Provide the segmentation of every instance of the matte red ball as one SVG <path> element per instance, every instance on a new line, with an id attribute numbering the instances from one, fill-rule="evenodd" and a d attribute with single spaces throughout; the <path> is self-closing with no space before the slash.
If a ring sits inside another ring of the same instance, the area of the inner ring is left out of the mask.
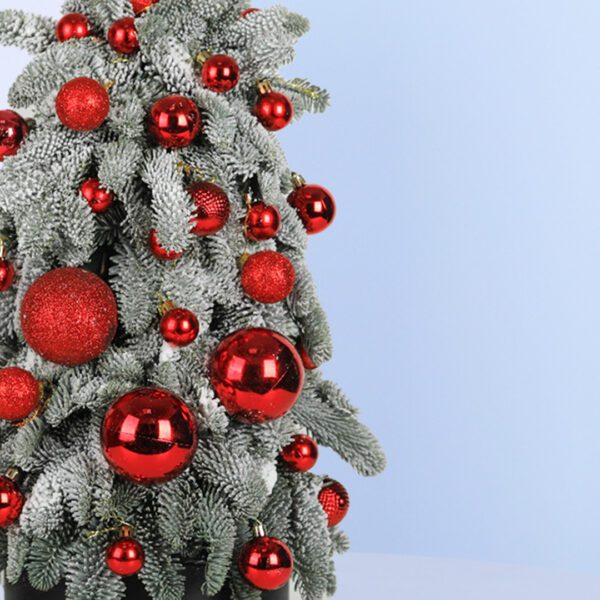
<path id="1" fill-rule="evenodd" d="M 308 234 L 316 234 L 321 232 L 328 228 L 335 219 L 336 211 L 336 205 L 332 194 L 327 190 L 321 186 L 315 185 L 305 185 L 296 188 L 288 198 L 289 203 L 297 212 L 305 227 Z"/>
<path id="2" fill-rule="evenodd" d="M 329 527 L 333 527 L 339 525 L 347 515 L 350 507 L 350 500 L 349 495 L 345 487 L 341 483 L 331 480 L 326 482 L 319 495 L 319 500 L 328 518 L 328 523 Z"/>
<path id="3" fill-rule="evenodd" d="M 238 64 L 235 59 L 227 55 L 221 54 L 213 55 L 206 59 L 203 66 L 201 75 L 203 85 L 207 88 L 217 93 L 225 93 L 230 91 L 236 87 L 239 82 L 240 74 L 240 69 Z"/>
<path id="4" fill-rule="evenodd" d="M 132 6 L 136 15 L 138 15 L 149 9 L 152 5 L 156 4 L 159 0 L 131 0 Z"/>
<path id="5" fill-rule="evenodd" d="M 11 110 L 0 110 L 0 163 L 5 157 L 16 155 L 23 143 L 29 132 L 29 128 L 25 120 L 17 113 Z"/>
<path id="6" fill-rule="evenodd" d="M 197 182 L 188 187 L 188 192 L 192 198 L 196 207 L 193 218 L 191 221 L 193 227 L 191 232 L 198 236 L 209 236 L 218 233 L 226 224 L 230 215 L 230 203 L 226 193 L 218 186 L 209 182 Z"/>
<path id="7" fill-rule="evenodd" d="M 99 178 L 89 178 L 81 185 L 80 190 L 81 194 L 88 203 L 93 212 L 99 214 L 107 212 L 114 202 L 114 193 L 102 187 Z"/>
<path id="8" fill-rule="evenodd" d="M 245 10 L 240 13 L 241 18 L 245 18 L 251 14 L 253 13 L 260 12 L 260 9 L 256 8 L 250 8 Z"/>
<path id="9" fill-rule="evenodd" d="M 105 457 L 114 470 L 121 475 L 139 484 L 148 485 L 164 483 L 175 478 L 189 466 L 195 454 L 198 442 L 196 421 L 192 412 L 181 398 L 169 391 L 161 388 L 146 387 L 136 389 L 119 398 L 108 410 L 102 426 L 102 446 Z"/>
<path id="10" fill-rule="evenodd" d="M 303 365 L 306 370 L 315 370 L 318 368 L 306 349 L 304 345 L 300 341 L 297 345 L 297 348 L 302 360 Z"/>
<path id="11" fill-rule="evenodd" d="M 281 227 L 281 216 L 277 207 L 261 202 L 256 202 L 249 208 L 245 223 L 245 234 L 248 239 L 259 242 L 269 240 L 276 237 Z"/>
<path id="12" fill-rule="evenodd" d="M 160 327 L 163 338 L 169 343 L 177 347 L 184 347 L 189 345 L 195 341 L 199 334 L 199 323 L 195 314 L 189 310 L 182 308 L 176 308 L 167 312 L 162 318 Z"/>
<path id="13" fill-rule="evenodd" d="M 296 435 L 293 442 L 282 450 L 281 455 L 282 459 L 288 467 L 295 471 L 302 472 L 308 472 L 316 465 L 319 455 L 319 449 L 317 443 L 310 437 L 306 435 Z"/>
<path id="14" fill-rule="evenodd" d="M 140 47 L 134 17 L 126 17 L 113 23 L 108 32 L 108 40 L 112 49 L 119 53 L 126 55 L 132 55 L 138 51 Z"/>
<path id="15" fill-rule="evenodd" d="M 239 568 L 242 575 L 251 585 L 260 590 L 267 591 L 272 591 L 280 589 L 288 583 L 293 571 L 293 557 L 289 548 L 280 540 L 266 536 L 253 539 L 242 548 L 239 559 Z"/>
<path id="16" fill-rule="evenodd" d="M 129 577 L 135 575 L 140 572 L 144 565 L 145 561 L 145 554 L 142 545 L 131 537 L 123 537 L 112 543 L 107 550 L 106 555 L 106 563 L 109 569 L 118 576 Z"/>
<path id="17" fill-rule="evenodd" d="M 84 38 L 90 35 L 90 25 L 86 16 L 79 13 L 68 13 L 59 20 L 56 29 L 56 34 L 57 38 L 61 43 L 72 39 L 79 39 Z"/>
<path id="18" fill-rule="evenodd" d="M 273 304 L 284 301 L 293 291 L 296 279 L 295 270 L 290 260 L 282 254 L 272 251 L 263 251 L 252 255 L 244 264 L 241 275 L 241 282 L 245 293 L 255 301 L 266 304 Z"/>
<path id="19" fill-rule="evenodd" d="M 108 92 L 100 83 L 93 79 L 85 77 L 80 77 L 67 82 L 61 89 L 56 99 L 56 112 L 62 124 L 73 130 L 83 132 L 98 129 L 107 119 L 110 109 L 110 100 Z"/>
<path id="20" fill-rule="evenodd" d="M 288 339 L 272 330 L 256 328 L 241 330 L 231 335 L 221 342 L 213 357 L 211 365 L 211 381 L 218 397 L 230 415 L 243 422 L 252 424 L 268 422 L 282 417 L 294 406 L 301 394 L 304 382 L 304 370 L 299 356 L 293 345 Z"/>
<path id="21" fill-rule="evenodd" d="M 254 113 L 265 128 L 270 131 L 278 131 L 289 125 L 292 120 L 294 113 L 293 105 L 286 95 L 276 92 L 268 92 L 260 96 L 256 105 Z"/>
<path id="22" fill-rule="evenodd" d="M 62 365 L 73 366 L 84 364 L 98 358 L 111 344 L 118 328 L 118 315 L 116 299 L 110 287 L 97 275 L 80 268 L 59 268 L 43 275 L 33 283 L 24 296 L 21 306 L 21 328 L 26 341 L 32 349 L 46 360 Z"/>
<path id="23" fill-rule="evenodd" d="M 150 249 L 154 256 L 160 260 L 167 261 L 173 261 L 178 259 L 182 257 L 184 253 L 183 252 L 171 251 L 164 248 L 160 243 L 157 230 L 153 229 L 149 235 L 148 241 Z"/>
<path id="24" fill-rule="evenodd" d="M 14 282 L 15 276 L 15 270 L 14 266 L 11 262 L 6 259 L 0 259 L 0 293 L 8 291 L 12 286 Z"/>
<path id="25" fill-rule="evenodd" d="M 15 482 L 6 476 L 0 476 L 0 528 L 6 528 L 15 523 L 20 517 L 25 502 L 25 498 Z"/>
<path id="26" fill-rule="evenodd" d="M 16 367 L 7 367 L 0 369 L 0 419 L 10 421 L 21 421 L 25 419 L 39 407 L 41 396 L 41 387 L 40 383 L 29 371 Z"/>
<path id="27" fill-rule="evenodd" d="M 192 144 L 200 132 L 202 122 L 200 111 L 193 101 L 183 96 L 168 96 L 156 102 L 150 110 L 149 121 L 149 130 L 159 144 L 166 148 L 173 149 L 186 147 Z"/>

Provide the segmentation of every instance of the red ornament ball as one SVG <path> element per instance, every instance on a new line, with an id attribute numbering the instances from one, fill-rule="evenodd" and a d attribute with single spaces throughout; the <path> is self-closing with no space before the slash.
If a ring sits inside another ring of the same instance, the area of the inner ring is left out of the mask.
<path id="1" fill-rule="evenodd" d="M 317 443 L 310 437 L 306 435 L 296 435 L 293 442 L 288 446 L 282 450 L 281 455 L 282 459 L 288 467 L 295 471 L 302 472 L 308 472 L 316 465 L 319 455 L 319 449 Z"/>
<path id="2" fill-rule="evenodd" d="M 316 234 L 321 232 L 328 228 L 334 220 L 336 213 L 336 205 L 333 197 L 329 191 L 322 187 L 317 185 L 302 185 L 294 190 L 288 199 L 289 204 L 296 210 L 306 229 L 309 234 Z"/>
<path id="3" fill-rule="evenodd" d="M 19 519 L 25 502 L 25 498 L 15 482 L 7 476 L 0 476 L 0 528 L 6 528 L 13 524 Z"/>
<path id="4" fill-rule="evenodd" d="M 252 255 L 245 263 L 242 270 L 241 281 L 244 292 L 255 301 L 266 304 L 274 304 L 285 300 L 293 291 L 296 278 L 295 270 L 290 260 L 282 254 L 272 251 L 264 251 Z"/>
<path id="5" fill-rule="evenodd" d="M 11 262 L 6 259 L 1 258 L 0 261 L 0 293 L 8 291 L 12 286 L 14 282 L 15 276 L 15 270 L 14 266 Z"/>
<path id="6" fill-rule="evenodd" d="M 131 537 L 122 537 L 110 545 L 106 553 L 106 563 L 109 569 L 118 576 L 129 577 L 137 574 L 143 568 L 145 561 L 145 554 L 142 545 Z"/>
<path id="7" fill-rule="evenodd" d="M 251 540 L 242 548 L 239 559 L 239 568 L 242 575 L 251 585 L 260 590 L 267 591 L 273 591 L 281 588 L 289 582 L 293 571 L 293 559 L 291 551 L 283 542 L 278 539 L 264 536 Z"/>
<path id="8" fill-rule="evenodd" d="M 84 38 L 90 35 L 90 25 L 86 16 L 79 13 L 68 13 L 61 18 L 58 22 L 56 30 L 57 39 L 62 43 L 71 39 L 79 39 Z"/>
<path id="9" fill-rule="evenodd" d="M 311 357 L 303 344 L 300 341 L 297 345 L 297 348 L 302 360 L 303 366 L 308 370 L 315 370 L 318 368 Z"/>
<path id="10" fill-rule="evenodd" d="M 333 527 L 339 525 L 347 515 L 350 507 L 350 500 L 349 495 L 345 487 L 340 483 L 333 480 L 327 481 L 319 494 L 319 500 L 328 518 L 328 526 Z"/>
<path id="11" fill-rule="evenodd" d="M 132 6 L 136 15 L 138 15 L 149 9 L 152 5 L 156 4 L 159 0 L 131 0 Z"/>
<path id="12" fill-rule="evenodd" d="M 202 120 L 199 110 L 193 101 L 183 96 L 168 96 L 156 102 L 150 110 L 149 121 L 149 131 L 161 146 L 171 149 L 182 148 L 191 145 L 200 132 Z"/>
<path id="13" fill-rule="evenodd" d="M 46 360 L 62 365 L 73 366 L 84 364 L 98 358 L 111 344 L 117 331 L 118 321 L 117 303 L 110 287 L 96 275 L 81 268 L 60 268 L 47 273 L 34 282 L 24 296 L 21 307 L 21 327 L 26 341 L 32 349 Z"/>
<path id="14" fill-rule="evenodd" d="M 149 235 L 148 241 L 150 249 L 154 256 L 160 260 L 167 261 L 173 261 L 178 259 L 183 256 L 183 252 L 181 252 L 166 250 L 160 243 L 158 237 L 158 233 L 156 229 L 153 229 Z"/>
<path id="15" fill-rule="evenodd" d="M 300 396 L 304 382 L 304 371 L 299 355 L 291 342 L 283 336 L 271 330 L 256 328 L 241 330 L 231 335 L 221 342 L 213 357 L 211 367 L 211 382 L 218 396 L 228 413 L 242 422 L 253 424 L 268 422 L 282 417 L 292 408 Z"/>
<path id="16" fill-rule="evenodd" d="M 25 120 L 17 113 L 11 110 L 0 110 L 0 163 L 5 157 L 16 155 L 29 132 L 29 128 Z"/>
<path id="17" fill-rule="evenodd" d="M 139 484 L 148 485 L 164 483 L 175 478 L 188 467 L 197 449 L 197 425 L 193 414 L 183 400 L 171 392 L 160 388 L 146 387 L 134 390 L 121 397 L 109 408 L 104 420 L 102 430 L 102 446 L 105 457 L 116 472 Z"/>
<path id="18" fill-rule="evenodd" d="M 100 179 L 96 178 L 89 178 L 81 185 L 80 190 L 81 194 L 88 203 L 93 212 L 99 214 L 107 212 L 113 204 L 114 199 L 114 195 L 112 192 L 101 187 Z"/>
<path id="19" fill-rule="evenodd" d="M 189 310 L 182 308 L 175 308 L 170 310 L 163 316 L 160 326 L 162 337 L 169 343 L 177 347 L 184 347 L 189 345 L 197 339 L 199 332 L 199 323 L 195 314 Z"/>
<path id="20" fill-rule="evenodd" d="M 208 57 L 203 65 L 201 75 L 202 82 L 205 87 L 217 93 L 225 93 L 230 91 L 236 87 L 239 82 L 240 74 L 240 69 L 238 64 L 235 59 L 227 55 L 218 54 Z"/>
<path id="21" fill-rule="evenodd" d="M 241 18 L 245 18 L 251 14 L 253 13 L 260 12 L 260 9 L 256 8 L 250 8 L 241 12 L 240 15 Z"/>
<path id="22" fill-rule="evenodd" d="M 31 373 L 23 369 L 16 367 L 7 367 L 0 370 L 0 419 L 10 421 L 20 421 L 26 418 L 38 408 L 41 398 L 41 385 Z"/>
<path id="23" fill-rule="evenodd" d="M 197 182 L 188 187 L 188 192 L 192 198 L 196 207 L 191 223 L 193 224 L 192 233 L 198 236 L 208 236 L 213 235 L 220 231 L 226 224 L 230 215 L 230 203 L 226 194 L 221 188 L 214 184 L 209 182 Z"/>
<path id="24" fill-rule="evenodd" d="M 260 96 L 256 105 L 254 112 L 261 123 L 267 130 L 275 132 L 285 128 L 292 120 L 294 112 L 293 106 L 288 97 L 283 94 L 276 92 L 268 92 Z"/>
<path id="25" fill-rule="evenodd" d="M 126 55 L 131 55 L 137 52 L 140 48 L 134 17 L 126 17 L 113 23 L 108 32 L 108 40 L 111 47 L 116 52 Z"/>
<path id="26" fill-rule="evenodd" d="M 272 239 L 277 236 L 281 225 L 281 216 L 277 207 L 261 202 L 256 202 L 249 208 L 245 223 L 245 234 L 248 239 L 259 242 Z"/>
<path id="27" fill-rule="evenodd" d="M 85 77 L 81 77 L 72 80 L 63 85 L 56 99 L 56 112 L 62 124 L 73 130 L 83 132 L 97 129 L 105 122 L 110 110 L 110 99 L 107 90 L 95 80 Z"/>

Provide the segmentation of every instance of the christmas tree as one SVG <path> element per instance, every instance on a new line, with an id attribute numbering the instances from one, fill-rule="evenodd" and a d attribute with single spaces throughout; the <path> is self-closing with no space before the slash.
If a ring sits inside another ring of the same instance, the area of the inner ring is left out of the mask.
<path id="1" fill-rule="evenodd" d="M 265 10 L 249 9 L 246 0 L 67 0 L 60 21 L 16 11 L 0 12 L 0 43 L 28 50 L 34 58 L 10 90 L 11 110 L 0 111 L 0 354 L 0 517 L 1 561 L 9 582 L 27 581 L 43 592 L 65 582 L 68 600 L 125 598 L 126 576 L 137 576 L 153 600 L 181 600 L 190 564 L 206 573 L 205 594 L 212 596 L 224 589 L 231 599 L 254 600 L 292 580 L 305 600 L 319 600 L 335 593 L 334 553 L 348 549 L 347 537 L 337 527 L 348 511 L 349 497 L 341 483 L 313 473 L 319 445 L 330 447 L 364 476 L 377 475 L 386 463 L 382 451 L 340 389 L 322 378 L 318 368 L 331 358 L 332 346 L 327 323 L 304 259 L 309 234 L 323 232 L 335 218 L 335 200 L 327 190 L 290 171 L 275 133 L 306 112 L 322 112 L 328 104 L 328 93 L 302 79 L 284 80 L 278 70 L 294 58 L 294 44 L 310 27 L 306 19 L 279 6 Z"/>

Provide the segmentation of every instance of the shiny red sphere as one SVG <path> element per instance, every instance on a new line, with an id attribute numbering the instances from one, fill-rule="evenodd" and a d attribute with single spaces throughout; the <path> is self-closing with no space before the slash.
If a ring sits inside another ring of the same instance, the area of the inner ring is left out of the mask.
<path id="1" fill-rule="evenodd" d="M 256 8 L 250 8 L 245 10 L 240 13 L 241 18 L 244 18 L 251 14 L 256 12 L 260 12 L 260 9 Z"/>
<path id="2" fill-rule="evenodd" d="M 328 228 L 335 219 L 336 211 L 336 205 L 333 197 L 331 193 L 323 187 L 316 185 L 304 185 L 295 189 L 289 197 L 288 200 L 291 206 L 295 208 L 306 229 L 309 234 L 316 234 L 321 232 Z"/>
<path id="3" fill-rule="evenodd" d="M 110 110 L 110 99 L 107 90 L 96 80 L 85 77 L 80 77 L 67 82 L 61 89 L 56 99 L 56 112 L 62 124 L 73 130 L 83 132 L 97 129 L 105 122 Z"/>
<path id="4" fill-rule="evenodd" d="M 277 236 L 281 226 L 281 216 L 277 207 L 261 202 L 256 202 L 249 208 L 245 223 L 245 234 L 247 238 L 253 241 L 264 241 L 272 239 Z"/>
<path id="5" fill-rule="evenodd" d="M 273 304 L 284 301 L 293 291 L 296 279 L 296 272 L 290 260 L 282 254 L 274 251 L 262 251 L 249 257 L 242 268 L 241 283 L 245 293 L 255 301 L 266 304 Z"/>
<path id="6" fill-rule="evenodd" d="M 345 487 L 341 483 L 331 480 L 326 482 L 319 495 L 319 500 L 328 518 L 328 523 L 329 527 L 333 527 L 339 525 L 347 515 L 350 507 L 350 500 L 349 495 Z"/>
<path id="7" fill-rule="evenodd" d="M 171 251 L 165 249 L 160 243 L 158 237 L 158 233 L 156 229 L 153 229 L 149 235 L 148 241 L 150 249 L 154 256 L 160 260 L 167 261 L 173 261 L 178 259 L 183 256 L 183 252 Z"/>
<path id="8" fill-rule="evenodd" d="M 59 20 L 56 29 L 56 34 L 57 38 L 61 43 L 72 39 L 79 39 L 84 38 L 90 35 L 90 25 L 86 16 L 79 13 L 68 13 Z"/>
<path id="9" fill-rule="evenodd" d="M 101 187 L 100 179 L 96 178 L 89 178 L 81 185 L 80 190 L 81 194 L 88 203 L 92 211 L 99 214 L 107 212 L 113 204 L 114 199 L 114 195 L 112 192 Z"/>
<path id="10" fill-rule="evenodd" d="M 283 94 L 276 92 L 269 92 L 261 95 L 255 107 L 255 114 L 261 123 L 267 130 L 275 132 L 285 128 L 292 120 L 294 112 L 293 106 L 288 97 Z"/>
<path id="11" fill-rule="evenodd" d="M 225 93 L 230 91 L 236 87 L 239 81 L 240 75 L 240 69 L 238 64 L 235 59 L 227 55 L 219 54 L 213 55 L 206 59 L 202 68 L 201 76 L 203 85 L 207 88 L 217 93 Z"/>
<path id="12" fill-rule="evenodd" d="M 142 546 L 135 539 L 128 537 L 124 537 L 117 540 L 108 547 L 106 554 L 106 564 L 111 571 L 119 576 L 128 577 L 135 575 L 143 568 L 145 561 L 145 554 Z"/>
<path id="13" fill-rule="evenodd" d="M 11 421 L 20 421 L 26 418 L 38 408 L 41 398 L 41 387 L 39 382 L 29 371 L 16 367 L 7 367 L 0 369 L 0 419 Z"/>
<path id="14" fill-rule="evenodd" d="M 188 192 L 192 198 L 196 207 L 193 218 L 191 222 L 193 226 L 192 233 L 198 236 L 208 236 L 213 235 L 220 231 L 226 224 L 230 215 L 230 203 L 226 193 L 221 188 L 214 184 L 209 182 L 197 182 L 188 187 Z"/>
<path id="15" fill-rule="evenodd" d="M 134 17 L 126 17 L 113 23 L 108 32 L 108 40 L 112 49 L 119 53 L 126 55 L 130 55 L 136 53 L 140 48 Z"/>
<path id="16" fill-rule="evenodd" d="M 15 270 L 14 266 L 11 262 L 6 259 L 0 259 L 0 293 L 8 291 L 12 286 L 14 282 L 15 276 Z"/>
<path id="17" fill-rule="evenodd" d="M 80 268 L 60 268 L 49 272 L 37 279 L 26 292 L 21 305 L 21 328 L 26 341 L 34 351 L 48 361 L 67 366 L 81 365 L 97 358 L 110 346 L 116 334 L 118 323 L 118 315 L 116 299 L 110 287 L 97 275 Z"/>
<path id="18" fill-rule="evenodd" d="M 0 110 L 0 163 L 5 157 L 16 155 L 29 132 L 29 128 L 25 120 L 17 113 L 11 110 Z"/>
<path id="19" fill-rule="evenodd" d="M 175 478 L 189 466 L 195 454 L 198 442 L 196 421 L 192 412 L 182 399 L 171 392 L 160 388 L 146 387 L 133 390 L 120 398 L 109 409 L 104 420 L 102 430 L 102 446 L 105 457 L 116 472 L 139 484 L 148 485 L 164 483 Z"/>
<path id="20" fill-rule="evenodd" d="M 25 502 L 25 498 L 15 482 L 5 476 L 0 476 L 0 528 L 6 528 L 13 524 L 19 519 Z"/>
<path id="21" fill-rule="evenodd" d="M 192 144 L 200 132 L 202 122 L 200 111 L 193 101 L 183 96 L 168 96 L 157 101 L 150 110 L 149 121 L 149 130 L 159 144 L 166 148 L 173 149 L 186 147 Z"/>
<path id="22" fill-rule="evenodd" d="M 310 437 L 306 435 L 296 435 L 293 442 L 282 450 L 281 456 L 286 465 L 293 470 L 300 472 L 308 472 L 316 465 L 319 455 L 319 449 L 317 443 Z"/>
<path id="23" fill-rule="evenodd" d="M 136 15 L 138 15 L 149 9 L 152 5 L 156 4 L 159 0 L 131 0 L 132 6 Z"/>
<path id="24" fill-rule="evenodd" d="M 163 316 L 160 326 L 162 337 L 169 343 L 177 347 L 184 347 L 189 345 L 195 341 L 199 334 L 199 323 L 195 314 L 189 310 L 182 308 L 176 308 L 169 311 Z"/>
<path id="25" fill-rule="evenodd" d="M 298 351 L 302 360 L 303 365 L 306 370 L 315 370 L 318 368 L 306 349 L 304 345 L 300 341 L 297 345 Z"/>
<path id="26" fill-rule="evenodd" d="M 293 407 L 302 392 L 304 381 L 304 371 L 299 355 L 291 342 L 283 336 L 271 330 L 257 328 L 240 330 L 223 340 L 214 354 L 211 365 L 211 382 L 218 396 L 228 413 L 240 421 L 253 424 L 271 421 L 282 417 Z"/>
<path id="27" fill-rule="evenodd" d="M 269 537 L 260 537 L 250 541 L 242 548 L 239 558 L 239 568 L 242 575 L 251 585 L 260 590 L 267 591 L 273 591 L 281 588 L 289 582 L 293 571 L 293 558 L 290 549 L 278 539 Z"/>

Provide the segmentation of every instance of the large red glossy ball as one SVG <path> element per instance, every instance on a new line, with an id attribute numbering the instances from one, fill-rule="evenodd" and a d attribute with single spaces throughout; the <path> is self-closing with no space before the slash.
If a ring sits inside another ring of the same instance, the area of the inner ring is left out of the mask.
<path id="1" fill-rule="evenodd" d="M 25 500 L 25 498 L 15 482 L 7 477 L 1 475 L 0 480 L 0 528 L 6 528 L 15 523 L 19 518 L 21 514 Z"/>
<path id="2" fill-rule="evenodd" d="M 291 206 L 295 208 L 306 229 L 309 234 L 316 234 L 321 232 L 328 228 L 334 220 L 336 213 L 336 205 L 332 194 L 327 190 L 321 186 L 315 185 L 304 185 L 295 189 L 289 197 L 288 200 Z"/>
<path id="3" fill-rule="evenodd" d="M 149 9 L 152 5 L 156 4 L 159 0 L 130 0 L 133 7 L 135 14 L 138 15 Z"/>
<path id="4" fill-rule="evenodd" d="M 83 269 L 75 268 L 60 268 L 47 273 L 35 281 L 25 294 L 21 307 L 21 328 L 26 341 L 32 349 L 45 359 L 61 365 L 74 366 L 89 362 L 99 357 L 112 343 L 118 327 L 118 315 L 116 299 L 110 287 L 98 276 Z"/>
<path id="5" fill-rule="evenodd" d="M 132 55 L 138 51 L 140 47 L 134 17 L 126 17 L 113 23 L 108 32 L 108 40 L 112 49 L 119 53 L 126 55 Z"/>
<path id="6" fill-rule="evenodd" d="M 57 39 L 62 43 L 71 39 L 79 39 L 84 38 L 90 35 L 90 25 L 86 16 L 79 13 L 68 13 L 61 18 L 58 22 L 56 30 Z"/>
<path id="7" fill-rule="evenodd" d="M 145 554 L 142 545 L 131 537 L 124 537 L 117 540 L 108 547 L 106 554 L 106 564 L 111 571 L 119 576 L 128 577 L 135 575 L 140 572 L 144 565 L 145 561 Z"/>
<path id="8" fill-rule="evenodd" d="M 99 178 L 89 178 L 80 186 L 80 192 L 89 205 L 91 210 L 95 213 L 99 214 L 107 212 L 114 202 L 114 193 L 102 187 Z"/>
<path id="9" fill-rule="evenodd" d="M 183 256 L 183 252 L 179 252 L 165 249 L 160 243 L 157 230 L 153 229 L 149 235 L 148 242 L 150 249 L 154 256 L 160 260 L 167 261 L 173 261 L 178 259 Z"/>
<path id="10" fill-rule="evenodd" d="M 191 145 L 200 132 L 202 121 L 200 111 L 193 101 L 183 96 L 168 96 L 157 101 L 150 110 L 149 121 L 149 131 L 161 146 L 171 149 L 181 148 Z"/>
<path id="11" fill-rule="evenodd" d="M 272 239 L 277 236 L 281 225 L 281 216 L 277 207 L 261 202 L 256 202 L 249 208 L 245 223 L 245 234 L 248 239 L 259 242 Z"/>
<path id="12" fill-rule="evenodd" d="M 319 449 L 317 444 L 314 439 L 306 435 L 296 435 L 293 442 L 282 450 L 281 456 L 286 465 L 293 470 L 300 472 L 308 472 L 316 465 L 319 455 Z"/>
<path id="13" fill-rule="evenodd" d="M 282 129 L 289 125 L 292 120 L 294 113 L 293 105 L 286 95 L 276 92 L 268 92 L 260 96 L 254 110 L 255 115 L 266 129 L 274 132 Z"/>
<path id="14" fill-rule="evenodd" d="M 207 88 L 217 93 L 225 93 L 230 91 L 236 87 L 239 81 L 240 75 L 240 69 L 238 64 L 235 59 L 227 55 L 219 54 L 213 55 L 206 59 L 202 68 L 201 76 L 203 85 Z"/>
<path id="15" fill-rule="evenodd" d="M 11 262 L 6 259 L 0 259 L 0 293 L 7 291 L 11 288 L 14 282 L 15 276 L 15 270 L 14 266 Z"/>
<path id="16" fill-rule="evenodd" d="M 163 316 L 160 326 L 162 337 L 169 343 L 177 347 L 184 347 L 189 345 L 195 341 L 199 333 L 199 323 L 195 314 L 188 309 L 180 308 L 176 308 L 169 311 Z"/>
<path id="17" fill-rule="evenodd" d="M 7 367 L 0 370 L 0 419 L 11 421 L 20 421 L 26 418 L 38 408 L 41 398 L 41 388 L 40 384 L 30 372 L 17 367 Z"/>
<path id="18" fill-rule="evenodd" d="M 29 132 L 29 128 L 25 120 L 17 113 L 11 110 L 0 110 L 0 161 L 3 161 L 5 157 L 16 155 Z"/>
<path id="19" fill-rule="evenodd" d="M 273 591 L 281 588 L 289 582 L 293 571 L 293 558 L 290 549 L 281 541 L 275 538 L 267 537 L 260 537 L 252 540 L 243 547 L 239 559 L 239 568 L 242 575 L 251 585 L 260 590 L 267 591 Z"/>
<path id="20" fill-rule="evenodd" d="M 330 480 L 326 482 L 319 495 L 319 500 L 328 518 L 328 523 L 329 527 L 333 527 L 339 525 L 347 515 L 350 507 L 350 500 L 349 495 L 345 487 L 340 483 L 334 480 Z"/>
<path id="21" fill-rule="evenodd" d="M 282 254 L 272 251 L 263 251 L 252 255 L 245 263 L 242 270 L 241 281 L 244 292 L 255 301 L 266 304 L 273 304 L 284 301 L 293 291 L 296 278 L 295 270 L 290 260 Z"/>
<path id="22" fill-rule="evenodd" d="M 197 182 L 188 187 L 188 192 L 192 198 L 196 208 L 191 222 L 193 226 L 192 233 L 198 236 L 208 236 L 213 235 L 220 231 L 226 224 L 230 215 L 230 203 L 226 194 L 221 188 L 214 184 L 209 182 Z"/>
<path id="23" fill-rule="evenodd" d="M 73 130 L 83 132 L 97 129 L 105 122 L 110 110 L 110 100 L 108 92 L 100 83 L 93 79 L 85 77 L 81 77 L 72 80 L 63 85 L 56 99 L 56 112 L 62 124 Z"/>
<path id="24" fill-rule="evenodd" d="M 105 417 L 102 429 L 102 446 L 105 457 L 116 472 L 139 484 L 148 485 L 163 483 L 172 480 L 187 468 L 194 456 L 198 443 L 196 422 L 193 414 L 183 400 L 168 390 L 158 388 L 147 387 L 134 390 L 124 395 L 111 406 Z"/>
<path id="25" fill-rule="evenodd" d="M 218 396 L 228 413 L 240 421 L 253 424 L 267 422 L 280 418 L 292 408 L 300 396 L 304 382 L 304 371 L 301 360 L 292 343 L 285 337 L 271 330 L 256 328 L 241 330 L 231 335 L 221 342 L 213 357 L 211 367 L 211 382 Z"/>

